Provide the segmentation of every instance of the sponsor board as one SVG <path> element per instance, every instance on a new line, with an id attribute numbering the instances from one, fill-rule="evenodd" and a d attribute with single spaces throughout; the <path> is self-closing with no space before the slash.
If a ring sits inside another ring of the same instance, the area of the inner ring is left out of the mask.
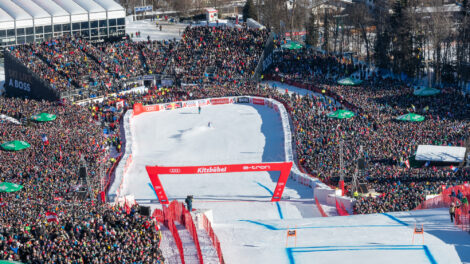
<path id="1" fill-rule="evenodd" d="M 279 108 L 277 104 L 274 104 L 273 107 L 276 112 L 279 112 Z"/>
<path id="2" fill-rule="evenodd" d="M 180 173 L 181 171 L 181 169 L 179 168 L 173 168 L 169 169 L 169 172 L 172 173 Z"/>
<path id="3" fill-rule="evenodd" d="M 165 104 L 165 110 L 170 110 L 177 109 L 182 107 L 182 103 L 180 102 L 173 102 L 175 103 L 171 103 Z"/>
<path id="4" fill-rule="evenodd" d="M 250 101 L 251 100 L 247 97 L 238 97 L 237 99 L 237 103 L 249 103 Z"/>
<path id="5" fill-rule="evenodd" d="M 197 102 L 199 106 L 205 106 L 210 104 L 210 100 L 206 99 L 202 99 L 204 100 L 198 100 Z"/>
<path id="6" fill-rule="evenodd" d="M 189 107 L 196 107 L 197 105 L 197 101 L 185 101 L 187 102 L 183 102 L 183 106 L 184 108 Z"/>
<path id="7" fill-rule="evenodd" d="M 227 172 L 227 166 L 212 166 L 210 167 L 201 167 L 197 169 L 197 173 L 223 173 Z"/>
<path id="8" fill-rule="evenodd" d="M 273 108 L 273 104 L 271 100 L 266 99 L 265 101 L 267 106 L 271 108 Z"/>
<path id="9" fill-rule="evenodd" d="M 152 105 L 148 106 L 144 106 L 144 111 L 147 112 L 158 111 L 160 110 L 160 106 L 158 105 Z"/>
<path id="10" fill-rule="evenodd" d="M 258 105 L 265 105 L 265 103 L 264 99 L 256 98 L 252 98 L 252 103 Z"/>
<path id="11" fill-rule="evenodd" d="M 210 103 L 213 105 L 224 104 L 228 104 L 230 103 L 230 99 L 228 98 L 212 98 L 214 99 L 210 99 Z"/>
<path id="12" fill-rule="evenodd" d="M 249 171 L 256 170 L 270 170 L 271 168 L 271 166 L 269 165 L 246 165 L 241 168 L 244 170 L 251 170 Z"/>

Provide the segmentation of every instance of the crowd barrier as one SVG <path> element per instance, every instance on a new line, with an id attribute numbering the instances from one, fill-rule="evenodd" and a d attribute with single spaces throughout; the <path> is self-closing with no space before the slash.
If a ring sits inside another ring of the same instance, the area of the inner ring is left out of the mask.
<path id="1" fill-rule="evenodd" d="M 219 259 L 219 263 L 221 264 L 225 264 L 221 248 L 220 242 L 213 229 L 210 222 L 206 216 L 207 215 L 203 214 L 203 225 L 205 230 L 209 236 L 213 245 L 216 250 Z"/>
<path id="2" fill-rule="evenodd" d="M 349 214 L 345 208 L 344 209 L 344 204 L 342 203 L 338 203 L 337 199 L 335 202 L 336 204 L 336 208 L 338 215 L 343 216 L 348 216 Z"/>
<path id="3" fill-rule="evenodd" d="M 324 217 L 328 217 L 328 216 L 324 211 L 318 200 L 316 196 L 313 198 L 315 199 L 315 203 L 323 218 Z"/>
<path id="4" fill-rule="evenodd" d="M 199 241 L 196 227 L 189 211 L 185 208 L 184 204 L 175 200 L 170 203 L 169 207 L 162 205 L 164 210 L 155 209 L 152 215 L 157 221 L 161 222 L 171 231 L 178 249 L 182 263 L 184 264 L 184 254 L 182 242 L 176 229 L 174 226 L 174 221 L 178 221 L 182 225 L 184 225 L 186 229 L 189 233 L 193 239 L 197 252 L 198 259 L 200 264 L 203 264 L 203 259 Z"/>
<path id="5" fill-rule="evenodd" d="M 438 208 L 448 208 L 453 202 L 456 206 L 455 213 L 455 219 L 454 224 L 460 228 L 465 231 L 470 231 L 470 215 L 468 202 L 470 199 L 470 185 L 468 184 L 461 185 L 448 188 L 443 187 L 443 190 L 441 194 L 435 197 L 422 202 L 419 206 L 414 209 L 415 210 L 427 209 Z M 464 203 L 459 199 L 457 197 L 459 190 L 462 194 L 462 198 L 466 197 L 468 203 Z"/>
<path id="6" fill-rule="evenodd" d="M 271 80 L 276 81 L 304 89 L 320 94 L 327 96 L 334 99 L 342 105 L 353 111 L 357 111 L 361 110 L 361 108 L 345 100 L 339 95 L 332 91 L 327 89 L 323 89 L 312 84 L 300 82 L 293 80 L 287 79 L 277 75 L 266 74 L 264 78 L 266 80 Z"/>

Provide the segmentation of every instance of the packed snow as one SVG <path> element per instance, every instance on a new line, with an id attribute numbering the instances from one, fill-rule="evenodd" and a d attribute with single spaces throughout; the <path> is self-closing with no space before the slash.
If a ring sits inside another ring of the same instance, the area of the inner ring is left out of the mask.
<path id="1" fill-rule="evenodd" d="M 161 20 L 152 21 L 150 20 L 139 20 L 133 21 L 131 16 L 126 18 L 126 33 L 131 36 L 134 41 L 147 41 L 149 35 L 151 40 L 164 40 L 175 39 L 180 40 L 183 32 L 187 25 L 182 23 L 171 23 Z M 141 32 L 139 37 L 136 36 L 136 32 Z M 160 26 L 162 26 L 162 30 L 160 32 Z"/>
<path id="2" fill-rule="evenodd" d="M 283 195 L 288 198 L 276 204 L 269 201 L 279 173 L 245 173 L 186 175 L 160 175 L 160 179 L 170 200 L 177 199 L 181 201 L 189 194 L 194 195 L 193 207 L 199 209 L 211 209 L 213 214 L 213 226 L 221 244 L 226 263 L 398 263 L 453 263 L 470 262 L 470 236 L 460 231 L 449 222 L 447 209 L 381 214 L 321 218 L 313 203 L 312 190 L 293 181 L 289 180 Z M 133 118 L 131 124 L 133 161 L 124 177 L 122 195 L 134 195 L 137 202 L 144 204 L 153 203 L 152 207 L 159 207 L 145 169 L 145 165 L 180 166 L 247 163 L 283 161 L 283 139 L 281 123 L 278 113 L 268 107 L 242 104 L 214 105 L 203 107 L 200 114 L 193 108 L 145 113 Z M 412 245 L 412 236 L 415 223 L 424 224 L 425 236 L 416 235 Z M 297 230 L 297 240 L 291 238 L 286 242 L 287 228 Z"/>

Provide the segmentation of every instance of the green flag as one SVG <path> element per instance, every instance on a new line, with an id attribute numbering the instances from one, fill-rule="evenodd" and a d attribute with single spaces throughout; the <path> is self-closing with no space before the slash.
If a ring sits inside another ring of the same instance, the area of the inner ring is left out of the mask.
<path id="1" fill-rule="evenodd" d="M 25 149 L 30 147 L 30 144 L 24 141 L 23 141 L 13 140 L 15 141 L 10 141 L 2 144 L 0 145 L 2 149 L 9 151 L 17 151 Z"/>
<path id="2" fill-rule="evenodd" d="M 331 118 L 344 119 L 352 118 L 355 115 L 354 112 L 347 110 L 337 110 L 326 115 Z"/>
<path id="3" fill-rule="evenodd" d="M 0 185 L 0 192 L 15 192 L 20 190 L 24 187 L 23 186 L 18 184 L 6 182 L 1 182 Z"/>
<path id="4" fill-rule="evenodd" d="M 41 113 L 32 116 L 31 119 L 38 122 L 45 122 L 52 121 L 56 119 L 56 115 L 47 113 Z"/>
<path id="5" fill-rule="evenodd" d="M 416 122 L 421 122 L 425 120 L 425 117 L 417 114 L 411 113 L 407 113 L 409 114 L 402 115 L 396 118 L 396 119 L 401 121 Z"/>

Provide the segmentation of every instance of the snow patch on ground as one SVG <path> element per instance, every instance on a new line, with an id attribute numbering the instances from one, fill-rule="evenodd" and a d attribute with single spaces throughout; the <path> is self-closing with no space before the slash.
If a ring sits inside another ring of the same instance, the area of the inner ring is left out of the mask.
<path id="1" fill-rule="evenodd" d="M 313 202 L 312 189 L 288 180 L 284 194 L 290 198 L 275 204 L 269 201 L 279 173 L 258 172 L 252 173 L 189 175 L 160 175 L 160 179 L 170 200 L 176 199 L 182 202 L 188 193 L 194 195 L 193 208 L 213 210 L 213 227 L 220 240 L 226 263 L 312 263 L 312 258 L 317 263 L 370 263 L 455 263 L 468 262 L 470 236 L 460 231 L 450 223 L 446 209 L 383 214 L 321 218 Z M 132 120 L 133 161 L 126 174 L 123 194 L 133 194 L 139 203 L 156 199 L 154 191 L 148 186 L 150 182 L 144 165 L 205 165 L 281 161 L 284 157 L 282 126 L 277 113 L 268 107 L 242 104 L 228 105 L 214 105 L 203 107 L 200 115 L 195 109 L 188 108 L 140 114 Z M 424 223 L 424 246 L 421 237 L 415 237 L 415 244 L 411 243 L 414 223 Z M 286 241 L 287 228 L 297 230 L 297 243 L 292 239 Z M 208 121 L 215 125 L 212 130 L 207 127 Z M 154 203 L 151 208 L 161 207 Z"/>
<path id="2" fill-rule="evenodd" d="M 159 21 L 141 20 L 133 21 L 127 17 L 126 26 L 126 32 L 129 36 L 133 35 L 132 39 L 135 41 L 147 41 L 149 35 L 151 40 L 164 40 L 175 39 L 180 40 L 183 32 L 187 25 L 188 24 L 176 23 L 170 23 L 163 21 Z M 136 34 L 139 30 L 141 34 L 140 37 L 136 37 Z M 160 25 L 162 26 L 162 31 L 158 30 Z"/>

